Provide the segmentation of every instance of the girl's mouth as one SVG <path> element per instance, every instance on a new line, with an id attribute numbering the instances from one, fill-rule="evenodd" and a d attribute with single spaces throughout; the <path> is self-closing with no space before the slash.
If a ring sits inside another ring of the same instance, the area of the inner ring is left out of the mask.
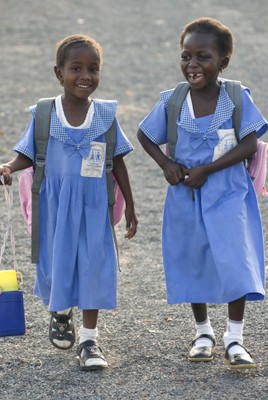
<path id="1" fill-rule="evenodd" d="M 188 81 L 191 85 L 191 83 L 195 84 L 199 83 L 202 79 L 203 78 L 203 74 L 201 73 L 189 73 L 188 76 Z"/>
<path id="2" fill-rule="evenodd" d="M 91 86 L 88 85 L 84 85 L 81 84 L 77 85 L 78 87 L 83 89 L 87 89 Z"/>

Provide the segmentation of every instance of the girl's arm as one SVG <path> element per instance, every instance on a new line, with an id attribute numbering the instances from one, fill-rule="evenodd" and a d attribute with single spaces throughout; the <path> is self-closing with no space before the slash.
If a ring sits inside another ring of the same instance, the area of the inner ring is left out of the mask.
<path id="1" fill-rule="evenodd" d="M 184 168 L 184 174 L 189 176 L 184 182 L 187 185 L 196 188 L 200 187 L 204 184 L 207 179 L 207 176 L 215 172 L 228 167 L 252 157 L 257 150 L 257 137 L 256 132 L 252 132 L 243 138 L 236 146 L 223 156 L 215 161 L 209 164 L 189 169 Z"/>
<path id="2" fill-rule="evenodd" d="M 155 144 L 146 137 L 143 133 L 139 128 L 137 135 L 139 141 L 144 149 L 155 161 L 160 167 L 163 170 L 165 178 L 169 184 L 173 186 L 178 184 L 179 182 L 184 180 L 182 166 L 171 159 L 163 153 L 159 146 Z"/>
<path id="3" fill-rule="evenodd" d="M 15 158 L 8 162 L 8 163 L 0 165 L 0 175 L 4 176 L 5 184 L 10 185 L 12 184 L 12 178 L 11 174 L 14 172 L 24 169 L 25 169 L 33 165 L 32 160 L 22 154 L 18 153 L 15 157 Z"/>
<path id="4" fill-rule="evenodd" d="M 113 159 L 113 173 L 116 179 L 124 197 L 126 205 L 125 213 L 126 223 L 126 227 L 127 231 L 124 238 L 130 239 L 134 236 L 137 230 L 137 226 L 138 222 L 135 212 L 134 202 L 131 188 L 127 170 L 123 157 L 119 155 Z"/>

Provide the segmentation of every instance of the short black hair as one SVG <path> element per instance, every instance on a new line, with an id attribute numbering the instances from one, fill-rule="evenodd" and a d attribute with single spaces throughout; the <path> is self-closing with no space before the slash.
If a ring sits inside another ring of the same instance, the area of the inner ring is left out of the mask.
<path id="1" fill-rule="evenodd" d="M 76 34 L 74 35 L 68 36 L 63 39 L 57 43 L 56 47 L 55 56 L 55 61 L 57 66 L 59 67 L 63 67 L 68 56 L 70 48 L 75 47 L 87 46 L 93 48 L 95 48 L 99 55 L 100 63 L 101 66 L 102 64 L 102 48 L 101 46 L 96 40 L 89 36 L 82 34 Z"/>
<path id="2" fill-rule="evenodd" d="M 217 42 L 220 53 L 223 56 L 229 56 L 233 53 L 234 41 L 233 35 L 230 29 L 225 25 L 216 19 L 207 17 L 203 17 L 195 20 L 191 22 L 184 26 L 183 30 L 180 35 L 179 43 L 181 48 L 182 47 L 185 37 L 187 34 L 195 32 L 206 34 L 210 34 L 214 36 Z"/>

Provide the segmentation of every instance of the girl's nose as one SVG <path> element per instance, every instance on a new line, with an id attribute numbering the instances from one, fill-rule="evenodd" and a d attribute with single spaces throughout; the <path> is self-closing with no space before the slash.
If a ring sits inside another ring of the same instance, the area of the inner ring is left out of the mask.
<path id="1" fill-rule="evenodd" d="M 92 78 L 91 73 L 88 71 L 81 71 L 80 77 L 83 79 L 89 79 L 91 80 Z"/>
<path id="2" fill-rule="evenodd" d="M 190 59 L 188 65 L 193 66 L 197 66 L 198 64 L 197 58 L 194 57 Z"/>

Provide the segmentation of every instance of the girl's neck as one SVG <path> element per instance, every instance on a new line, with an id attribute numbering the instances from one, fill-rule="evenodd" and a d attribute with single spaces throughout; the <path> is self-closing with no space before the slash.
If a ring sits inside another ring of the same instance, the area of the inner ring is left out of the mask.
<path id="1" fill-rule="evenodd" d="M 63 95 L 61 98 L 64 114 L 66 119 L 70 125 L 76 127 L 82 125 L 85 120 L 87 114 L 92 101 L 90 98 L 85 99 L 81 99 L 74 101 L 69 100 L 71 99 L 65 99 L 67 98 Z"/>
<path id="2" fill-rule="evenodd" d="M 192 90 L 190 91 L 194 114 L 196 118 L 214 114 L 217 104 L 218 97 L 219 97 L 220 88 L 219 84 L 209 88 L 204 88 L 204 90 Z"/>

